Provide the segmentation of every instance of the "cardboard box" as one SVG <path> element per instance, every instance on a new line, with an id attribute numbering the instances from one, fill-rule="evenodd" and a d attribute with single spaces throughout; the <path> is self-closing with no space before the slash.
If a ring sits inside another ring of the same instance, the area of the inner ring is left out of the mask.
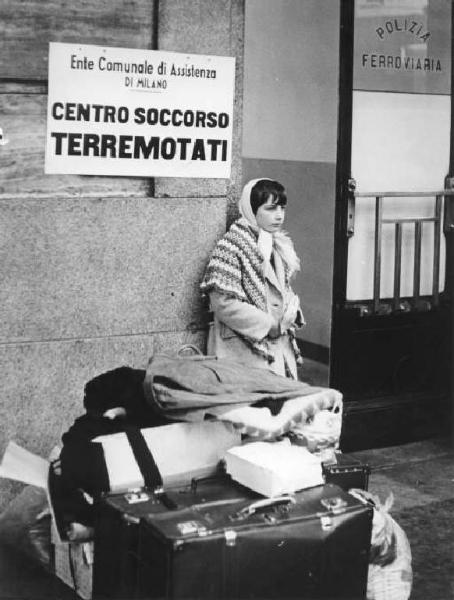
<path id="1" fill-rule="evenodd" d="M 51 540 L 54 553 L 54 573 L 61 581 L 74 590 L 77 595 L 84 600 L 92 600 L 93 572 L 94 542 L 92 541 L 78 543 L 61 541 L 55 529 L 55 524 L 52 522 L 51 531 Z"/>

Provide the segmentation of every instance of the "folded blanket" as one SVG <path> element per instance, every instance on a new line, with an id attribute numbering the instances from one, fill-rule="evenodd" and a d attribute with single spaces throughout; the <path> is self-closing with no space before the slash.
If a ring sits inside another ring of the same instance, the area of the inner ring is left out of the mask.
<path id="1" fill-rule="evenodd" d="M 290 399 L 284 403 L 279 413 L 273 415 L 268 408 L 258 408 L 251 406 L 243 406 L 229 410 L 216 417 L 221 420 L 231 422 L 245 435 L 267 440 L 281 436 L 289 431 L 293 433 L 302 431 L 309 421 L 315 420 L 319 415 L 330 414 L 339 421 L 337 436 L 330 441 L 334 445 L 339 441 L 340 431 L 342 396 L 339 391 L 327 388 L 308 395 Z M 340 413 L 333 413 L 339 409 Z M 315 446 L 310 449 L 315 450 Z"/>
<path id="2" fill-rule="evenodd" d="M 291 423 L 307 419 L 320 410 L 330 408 L 341 401 L 340 393 L 329 388 L 315 387 L 303 382 L 283 377 L 265 369 L 250 367 L 235 361 L 204 356 L 195 356 L 175 357 L 157 354 L 151 358 L 148 365 L 144 382 L 145 397 L 151 408 L 158 413 L 170 419 L 185 420 L 201 420 L 211 416 L 236 422 L 247 415 L 244 410 L 237 420 L 239 413 L 231 412 L 237 409 L 266 402 L 272 415 L 276 414 L 272 409 L 273 402 L 287 407 L 270 420 L 262 410 L 260 420 L 264 425 L 264 429 L 273 434 L 287 430 Z"/>

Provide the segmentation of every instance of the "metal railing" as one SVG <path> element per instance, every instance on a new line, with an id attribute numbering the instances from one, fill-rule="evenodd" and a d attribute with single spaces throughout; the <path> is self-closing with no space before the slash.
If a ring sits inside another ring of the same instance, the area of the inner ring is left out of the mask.
<path id="1" fill-rule="evenodd" d="M 421 192 L 367 192 L 361 193 L 355 192 L 355 185 L 353 181 L 349 186 L 348 214 L 347 223 L 347 237 L 353 237 L 355 228 L 355 204 L 358 199 L 367 198 L 375 198 L 374 260 L 373 275 L 373 289 L 372 312 L 376 314 L 382 312 L 382 302 L 380 286 L 381 273 L 383 225 L 395 225 L 393 296 L 390 303 L 390 310 L 396 312 L 402 310 L 421 310 L 421 275 L 423 228 L 423 224 L 428 222 L 434 224 L 433 258 L 432 271 L 432 293 L 429 300 L 431 306 L 435 307 L 439 305 L 440 300 L 439 287 L 440 265 L 440 251 L 442 220 L 443 200 L 448 197 L 451 204 L 454 197 L 454 190 L 448 190 Z M 383 218 L 383 204 L 385 198 L 435 198 L 434 214 L 430 217 L 410 218 Z M 401 290 L 402 270 L 402 233 L 404 224 L 414 224 L 414 252 L 413 291 L 409 304 L 402 304 Z M 454 229 L 454 225 L 449 221 L 448 216 L 454 212 L 445 210 L 445 233 Z M 370 314 L 369 310 L 362 306 L 361 314 Z"/>

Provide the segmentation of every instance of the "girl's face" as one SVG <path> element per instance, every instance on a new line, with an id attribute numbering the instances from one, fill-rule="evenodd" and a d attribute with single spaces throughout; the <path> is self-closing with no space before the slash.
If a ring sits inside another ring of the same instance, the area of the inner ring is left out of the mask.
<path id="1" fill-rule="evenodd" d="M 285 207 L 274 203 L 271 194 L 266 203 L 260 206 L 257 211 L 256 216 L 257 225 L 262 229 L 270 233 L 276 232 L 280 230 L 283 224 L 285 217 Z"/>

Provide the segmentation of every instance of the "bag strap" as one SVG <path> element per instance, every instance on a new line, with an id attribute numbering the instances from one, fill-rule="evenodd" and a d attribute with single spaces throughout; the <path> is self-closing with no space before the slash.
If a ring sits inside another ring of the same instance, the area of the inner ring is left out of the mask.
<path id="1" fill-rule="evenodd" d="M 129 425 L 125 427 L 125 432 L 135 458 L 144 480 L 145 487 L 146 487 L 152 490 L 162 487 L 163 481 L 158 467 L 154 459 L 139 428 Z"/>
<path id="2" fill-rule="evenodd" d="M 139 428 L 128 424 L 125 428 L 125 432 L 135 458 L 144 480 L 145 487 L 153 491 L 156 496 L 158 496 L 162 503 L 168 508 L 173 510 L 177 508 L 176 504 L 165 494 L 163 487 L 163 480 L 157 464 L 150 450 L 142 433 Z"/>
<path id="3" fill-rule="evenodd" d="M 178 349 L 177 354 L 178 357 L 197 356 L 203 356 L 203 353 L 200 348 L 199 348 L 193 344 L 187 343 L 185 344 L 184 344 Z"/>

